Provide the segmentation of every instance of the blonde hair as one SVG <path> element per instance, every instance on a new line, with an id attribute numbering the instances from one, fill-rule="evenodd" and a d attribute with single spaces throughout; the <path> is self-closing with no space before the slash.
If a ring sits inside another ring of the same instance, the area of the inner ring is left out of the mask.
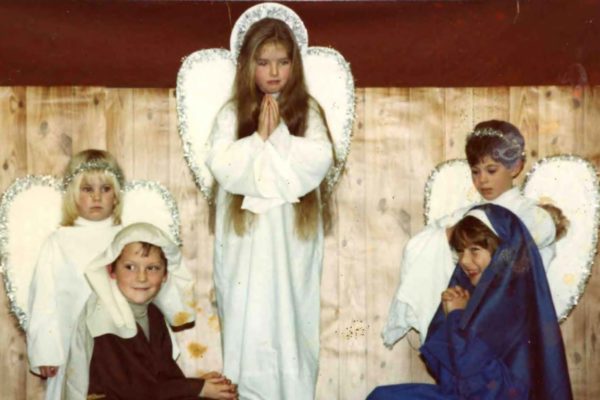
<path id="1" fill-rule="evenodd" d="M 306 87 L 303 66 L 300 51 L 292 32 L 285 22 L 277 19 L 265 18 L 252 25 L 246 34 L 237 61 L 237 67 L 233 90 L 233 101 L 236 108 L 237 124 L 237 140 L 248 136 L 257 130 L 261 102 L 264 95 L 256 86 L 255 77 L 256 60 L 263 46 L 270 44 L 281 45 L 286 51 L 291 63 L 290 75 L 278 98 L 281 117 L 292 135 L 302 137 L 306 133 L 308 113 L 311 106 L 317 111 L 326 127 L 327 125 L 324 113 L 317 101 L 310 96 Z M 299 203 L 294 203 L 295 219 L 295 230 L 298 237 L 305 240 L 314 237 L 318 230 L 320 216 L 326 233 L 328 231 L 332 220 L 330 198 L 322 182 L 320 191 L 316 189 L 301 197 Z M 228 212 L 226 217 L 231 223 L 237 235 L 243 236 L 253 220 L 253 214 L 241 208 L 244 196 L 229 194 Z M 332 138 L 327 127 L 327 132 L 330 142 Z"/>
<path id="2" fill-rule="evenodd" d="M 115 199 L 116 203 L 112 213 L 113 222 L 116 226 L 121 223 L 122 205 L 122 171 L 116 160 L 109 152 L 95 149 L 89 149 L 80 152 L 74 155 L 69 162 L 64 173 L 65 190 L 63 196 L 61 226 L 73 226 L 74 222 L 79 216 L 79 212 L 77 206 L 77 201 L 81 184 L 89 176 L 95 174 L 99 174 L 104 183 L 111 185 L 115 194 Z"/>

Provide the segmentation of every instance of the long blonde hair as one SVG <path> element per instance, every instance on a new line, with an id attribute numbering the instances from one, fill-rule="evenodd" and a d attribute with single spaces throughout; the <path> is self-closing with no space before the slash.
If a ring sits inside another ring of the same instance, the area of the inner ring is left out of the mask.
<path id="1" fill-rule="evenodd" d="M 77 206 L 77 200 L 81 184 L 90 174 L 100 174 L 103 183 L 111 185 L 115 194 L 115 199 L 116 203 L 112 213 L 113 222 L 116 226 L 121 223 L 121 217 L 123 204 L 122 199 L 122 189 L 121 184 L 123 174 L 121 168 L 114 157 L 110 153 L 106 151 L 94 149 L 88 149 L 75 154 L 71 159 L 67 165 L 64 172 L 64 176 L 66 187 L 63 196 L 61 225 L 66 226 L 72 226 L 74 222 L 79 216 L 79 212 Z"/>
<path id="2" fill-rule="evenodd" d="M 306 132 L 309 108 L 313 105 L 317 110 L 326 127 L 327 125 L 323 111 L 316 101 L 310 96 L 306 87 L 301 55 L 293 34 L 286 23 L 277 19 L 265 18 L 252 25 L 246 34 L 237 61 L 237 68 L 233 90 L 233 101 L 236 109 L 237 121 L 237 139 L 247 137 L 257 130 L 261 102 L 264 95 L 256 86 L 255 77 L 256 60 L 263 46 L 267 44 L 275 44 L 283 46 L 287 52 L 291 63 L 290 75 L 278 98 L 281 117 L 286 124 L 291 134 L 302 137 Z M 332 216 L 329 196 L 322 182 L 320 194 L 318 188 L 301 197 L 299 203 L 294 204 L 295 218 L 295 230 L 298 237 L 305 240 L 312 238 L 318 230 L 320 213 L 325 233 L 330 229 Z M 229 194 L 228 216 L 237 235 L 243 236 L 252 221 L 253 214 L 242 209 L 243 195 Z M 328 127 L 327 134 L 331 140 Z"/>

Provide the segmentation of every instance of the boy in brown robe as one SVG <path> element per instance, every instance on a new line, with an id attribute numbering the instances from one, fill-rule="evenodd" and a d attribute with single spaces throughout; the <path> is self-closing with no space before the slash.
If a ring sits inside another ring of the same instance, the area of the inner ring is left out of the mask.
<path id="1" fill-rule="evenodd" d="M 192 291 L 192 277 L 181 264 L 180 250 L 161 230 L 150 224 L 139 223 L 128 226 L 118 233 L 109 249 L 87 268 L 86 277 L 94 291 L 81 315 L 71 346 L 63 391 L 63 399 L 147 400 L 188 399 L 237 399 L 236 387 L 224 376 L 216 372 L 211 372 L 199 378 L 186 378 L 174 360 L 173 339 L 165 321 L 189 322 L 194 317 L 184 318 Z"/>

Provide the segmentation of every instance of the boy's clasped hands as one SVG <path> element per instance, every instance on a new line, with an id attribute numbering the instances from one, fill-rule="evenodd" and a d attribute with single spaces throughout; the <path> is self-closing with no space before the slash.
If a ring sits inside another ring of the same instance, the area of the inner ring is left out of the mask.
<path id="1" fill-rule="evenodd" d="M 200 398 L 219 399 L 238 399 L 237 388 L 227 377 L 215 371 L 211 371 L 201 376 L 204 381 L 204 385 L 200 394 Z"/>
<path id="2" fill-rule="evenodd" d="M 465 309 L 469 300 L 470 296 L 468 291 L 459 286 L 454 286 L 456 287 L 451 287 L 442 292 L 441 297 L 443 309 L 446 315 L 453 311 Z"/>

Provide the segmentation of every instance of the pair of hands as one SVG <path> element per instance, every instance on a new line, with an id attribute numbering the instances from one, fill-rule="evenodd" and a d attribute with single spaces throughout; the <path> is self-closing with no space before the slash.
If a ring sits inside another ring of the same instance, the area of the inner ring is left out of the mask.
<path id="1" fill-rule="evenodd" d="M 441 295 L 442 304 L 444 312 L 446 315 L 455 310 L 460 310 L 465 309 L 467 305 L 470 298 L 470 295 L 468 291 L 459 286 L 457 286 L 446 289 Z"/>
<path id="2" fill-rule="evenodd" d="M 237 385 L 231 383 L 231 381 L 221 374 L 215 371 L 211 371 L 201 376 L 204 381 L 204 385 L 200 393 L 200 397 L 212 399 L 229 399 L 238 400 Z"/>
<path id="3" fill-rule="evenodd" d="M 280 120 L 279 110 L 277 101 L 271 94 L 265 94 L 261 103 L 259 116 L 258 119 L 258 134 L 265 142 L 278 125 Z"/>

